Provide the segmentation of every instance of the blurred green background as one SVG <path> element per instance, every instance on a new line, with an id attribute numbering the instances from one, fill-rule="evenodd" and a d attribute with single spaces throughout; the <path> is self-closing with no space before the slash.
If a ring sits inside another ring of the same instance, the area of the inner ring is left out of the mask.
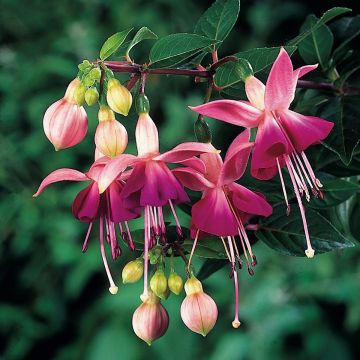
<path id="1" fill-rule="evenodd" d="M 90 131 L 85 141 L 74 148 L 55 153 L 43 133 L 42 116 L 48 106 L 63 95 L 67 84 L 76 74 L 76 65 L 84 58 L 95 59 L 103 41 L 112 33 L 131 27 L 147 26 L 161 37 L 174 32 L 191 32 L 198 17 L 212 3 L 208 1 L 154 0 L 150 2 L 105 0 L 22 1 L 1 0 L 0 19 L 0 247 L 0 359 L 52 359 L 56 360 L 75 359 L 97 360 L 134 359 L 306 359 L 359 359 L 360 317 L 360 278 L 359 247 L 318 256 L 313 260 L 281 256 L 260 243 L 254 245 L 259 264 L 252 279 L 244 270 L 240 275 L 240 317 L 243 324 L 239 330 L 232 329 L 233 287 L 226 267 L 205 281 L 205 288 L 218 303 L 220 315 L 215 329 L 205 338 L 190 332 L 181 321 L 179 310 L 182 297 L 171 296 L 165 304 L 170 316 L 170 326 L 166 335 L 149 347 L 132 333 L 131 315 L 140 302 L 141 284 L 121 286 L 117 296 L 111 296 L 107 290 L 107 280 L 102 266 L 96 230 L 92 236 L 88 252 L 82 256 L 81 247 L 87 225 L 74 220 L 69 209 L 73 199 L 82 184 L 61 184 L 51 187 L 39 199 L 33 200 L 32 195 L 43 177 L 56 168 L 70 166 L 86 172 L 93 158 L 93 135 L 97 121 L 95 110 L 89 110 Z M 355 10 L 357 1 L 242 1 L 239 21 L 219 54 L 229 54 L 252 47 L 280 45 L 296 35 L 307 14 L 312 13 L 319 15 L 332 6 L 349 6 Z M 192 79 L 156 77 L 148 79 L 147 92 L 152 104 L 152 117 L 160 126 L 161 147 L 164 151 L 185 140 L 193 140 L 192 128 L 194 116 L 185 106 L 200 103 L 204 94 L 202 85 L 194 86 Z M 225 148 L 235 135 L 233 127 L 211 122 L 216 147 Z M 146 42 L 132 53 L 137 62 L 144 62 L 152 42 Z M 130 259 L 126 251 L 118 262 L 110 264 L 119 284 L 122 266 Z M 128 128 L 131 141 L 136 118 L 134 111 L 123 122 Z M 128 150 L 135 151 L 133 141 Z"/>

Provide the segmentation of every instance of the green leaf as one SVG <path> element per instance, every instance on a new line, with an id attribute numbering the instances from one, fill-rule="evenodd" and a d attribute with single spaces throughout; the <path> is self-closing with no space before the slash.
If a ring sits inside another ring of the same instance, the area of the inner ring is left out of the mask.
<path id="1" fill-rule="evenodd" d="M 285 206 L 281 205 L 274 206 L 272 217 L 260 221 L 261 228 L 255 234 L 258 239 L 262 241 L 270 247 L 279 252 L 286 255 L 301 256 L 305 256 L 306 242 L 303 225 L 299 208 L 295 205 L 292 206 L 290 216 L 285 216 Z M 331 222 L 317 211 L 307 208 L 306 215 L 311 241 L 316 254 L 342 249 L 354 246 L 352 242 L 343 236 Z"/>
<path id="2" fill-rule="evenodd" d="M 322 191 L 324 195 L 324 199 L 316 198 L 312 198 L 308 205 L 313 208 L 321 209 L 335 206 L 340 204 L 347 200 L 359 190 L 359 186 L 355 183 L 341 179 L 336 179 L 324 181 L 321 180 L 323 185 Z"/>
<path id="3" fill-rule="evenodd" d="M 108 38 L 104 43 L 100 51 L 100 59 L 103 60 L 107 59 L 110 56 L 120 47 L 125 40 L 127 36 L 130 32 L 133 28 L 129 29 L 116 33 Z"/>
<path id="4" fill-rule="evenodd" d="M 347 12 L 352 11 L 351 9 L 343 7 L 335 7 L 325 12 L 321 18 L 313 25 L 311 29 L 306 30 L 290 41 L 288 43 L 289 46 L 294 46 L 298 45 L 320 27 L 336 17 L 341 15 Z"/>
<path id="5" fill-rule="evenodd" d="M 218 0 L 210 6 L 200 18 L 197 23 L 195 27 L 194 33 L 204 36 L 210 39 L 214 39 L 223 41 L 228 35 L 235 24 L 237 20 L 240 9 L 240 0 Z"/>
<path id="6" fill-rule="evenodd" d="M 215 259 L 217 260 L 211 259 L 206 259 L 197 275 L 197 278 L 201 281 L 205 280 L 207 278 L 228 264 L 229 264 L 229 260 Z"/>
<path id="7" fill-rule="evenodd" d="M 339 53 L 344 47 L 356 37 L 360 34 L 360 15 L 352 17 L 344 17 L 338 20 L 334 23 L 332 27 L 334 30 L 337 39 L 341 39 L 342 41 L 340 45 L 336 49 L 334 52 L 334 55 Z"/>
<path id="8" fill-rule="evenodd" d="M 333 45 L 334 39 L 333 35 L 331 31 L 327 26 L 323 24 L 315 30 L 311 31 L 311 35 L 306 37 L 303 41 L 300 42 L 298 49 L 301 56 L 307 64 L 311 64 L 319 62 L 319 63 L 323 69 L 326 69 L 330 56 Z M 313 15 L 309 15 L 304 23 L 300 29 L 301 33 L 307 30 L 312 30 L 317 23 L 319 19 Z"/>
<path id="9" fill-rule="evenodd" d="M 126 56 L 129 56 L 129 54 L 132 48 L 142 41 L 145 40 L 157 39 L 158 38 L 156 34 L 152 32 L 149 28 L 145 27 L 140 28 L 131 41 L 126 51 Z"/>
<path id="10" fill-rule="evenodd" d="M 207 237 L 198 241 L 194 255 L 199 257 L 213 259 L 228 259 L 224 249 L 221 239 L 218 237 Z M 184 250 L 190 253 L 193 245 L 193 240 L 186 239 L 183 244 Z"/>
<path id="11" fill-rule="evenodd" d="M 178 63 L 180 58 L 184 60 L 193 55 L 218 42 L 217 40 L 212 40 L 202 36 L 194 34 L 180 33 L 178 34 L 173 34 L 160 39 L 155 43 L 150 52 L 150 61 L 152 64 L 158 62 L 171 59 L 172 58 L 176 58 Z"/>
<path id="12" fill-rule="evenodd" d="M 360 96 L 338 96 L 330 97 L 328 102 L 323 107 L 319 116 L 335 123 L 336 124 L 330 134 L 323 143 L 327 147 L 338 155 L 345 165 L 348 165 L 351 161 L 355 150 L 360 141 L 360 109 L 359 104 L 360 100 Z"/>
<path id="13" fill-rule="evenodd" d="M 225 63 L 224 65 L 217 69 L 214 79 L 216 85 L 221 88 L 225 88 L 236 84 L 244 80 L 249 76 L 253 74 L 252 68 L 249 62 L 245 59 L 238 59 L 238 61 Z"/>

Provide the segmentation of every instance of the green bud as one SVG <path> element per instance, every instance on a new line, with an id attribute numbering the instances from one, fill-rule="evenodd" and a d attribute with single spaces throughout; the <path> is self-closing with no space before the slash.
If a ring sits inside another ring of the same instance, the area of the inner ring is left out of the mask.
<path id="1" fill-rule="evenodd" d="M 183 286 L 183 281 L 181 277 L 176 273 L 173 271 L 172 271 L 169 276 L 168 281 L 168 286 L 171 292 L 175 293 L 173 294 L 179 295 L 182 290 Z"/>
<path id="2" fill-rule="evenodd" d="M 84 71 L 85 71 L 90 67 L 92 66 L 90 62 L 88 60 L 84 60 L 81 64 L 78 65 L 79 70 Z"/>
<path id="3" fill-rule="evenodd" d="M 251 65 L 248 60 L 240 58 L 239 58 L 237 62 L 234 64 L 235 68 L 235 70 L 238 74 L 240 78 L 244 81 L 248 78 L 248 77 L 253 75 L 253 70 Z"/>
<path id="4" fill-rule="evenodd" d="M 96 81 L 100 81 L 101 76 L 101 72 L 100 68 L 96 67 L 97 68 L 93 68 L 89 73 L 89 76 Z"/>
<path id="5" fill-rule="evenodd" d="M 143 274 L 144 269 L 142 260 L 138 259 L 131 261 L 124 266 L 122 273 L 122 280 L 124 284 L 129 283 L 134 283 L 140 280 Z"/>
<path id="6" fill-rule="evenodd" d="M 150 104 L 148 99 L 146 95 L 144 94 L 140 94 L 136 99 L 136 109 L 138 114 L 143 113 L 149 113 L 150 111 Z"/>
<path id="7" fill-rule="evenodd" d="M 87 87 L 88 87 L 92 86 L 95 82 L 95 80 L 90 76 L 90 72 L 89 74 L 85 76 L 85 77 L 82 81 L 83 84 Z"/>
<path id="8" fill-rule="evenodd" d="M 155 295 L 163 299 L 167 298 L 166 297 L 167 289 L 167 279 L 164 273 L 164 271 L 159 269 L 155 273 L 152 277 L 150 281 L 150 286 L 151 290 L 155 293 Z"/>
<path id="9" fill-rule="evenodd" d="M 82 106 L 84 104 L 85 100 L 85 93 L 87 89 L 86 88 L 84 85 L 80 84 L 76 89 L 74 94 L 74 98 L 76 102 L 79 106 Z"/>
<path id="10" fill-rule="evenodd" d="M 198 141 L 200 142 L 207 143 L 211 143 L 212 139 L 212 137 L 210 129 L 208 125 L 204 119 L 200 117 L 200 118 L 197 119 L 194 125 L 194 129 L 195 135 Z"/>
<path id="11" fill-rule="evenodd" d="M 97 103 L 97 102 L 99 98 L 99 94 L 96 88 L 92 87 L 88 89 L 87 89 L 85 93 L 85 100 L 87 104 L 87 105 L 91 106 Z"/>

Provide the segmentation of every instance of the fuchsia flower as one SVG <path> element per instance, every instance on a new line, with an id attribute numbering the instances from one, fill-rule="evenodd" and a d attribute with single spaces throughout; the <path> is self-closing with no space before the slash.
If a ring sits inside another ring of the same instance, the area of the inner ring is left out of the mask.
<path id="1" fill-rule="evenodd" d="M 136 159 L 128 158 L 128 166 L 132 167 L 131 172 L 121 193 L 122 204 L 128 209 L 137 209 L 142 208 L 144 212 L 144 290 L 142 297 L 143 302 L 148 298 L 148 252 L 151 247 L 155 246 L 158 240 L 165 242 L 166 238 L 166 230 L 163 212 L 163 207 L 168 204 L 175 220 L 178 235 L 182 237 L 182 229 L 175 211 L 174 205 L 185 202 L 190 201 L 183 187 L 169 169 L 166 163 L 191 163 L 197 160 L 194 156 L 206 152 L 218 152 L 209 144 L 193 142 L 182 143 L 171 150 L 162 154 L 159 153 L 159 147 L 158 132 L 155 124 L 147 112 L 140 112 L 136 130 L 136 140 L 138 155 Z M 111 160 L 105 167 L 99 178 L 99 189 L 102 194 L 108 187 L 121 173 L 124 169 L 123 155 Z"/>
<path id="2" fill-rule="evenodd" d="M 65 168 L 56 170 L 50 174 L 43 180 L 34 196 L 35 197 L 39 196 L 44 190 L 48 186 L 53 183 L 61 181 L 90 181 L 89 185 L 77 194 L 72 206 L 72 211 L 75 218 L 81 221 L 90 223 L 82 249 L 84 253 L 87 249 L 88 241 L 92 227 L 94 221 L 99 220 L 100 244 L 100 249 L 105 269 L 109 280 L 110 286 L 109 290 L 112 294 L 116 294 L 118 289 L 114 282 L 107 262 L 104 245 L 104 238 L 111 248 L 112 258 L 115 260 L 121 253 L 116 234 L 115 224 L 119 224 L 121 234 L 124 240 L 129 241 L 129 247 L 134 251 L 134 246 L 127 221 L 135 218 L 140 215 L 140 210 L 136 208 L 128 209 L 123 206 L 123 200 L 120 195 L 124 185 L 122 174 L 112 180 L 106 190 L 101 195 L 99 192 L 98 182 L 106 164 L 109 162 L 110 158 L 102 157 L 93 164 L 88 172 L 84 174 L 76 170 Z M 123 155 L 122 160 L 125 167 L 128 161 L 135 157 L 131 155 Z M 106 231 L 104 235 L 104 223 Z"/>
<path id="3" fill-rule="evenodd" d="M 258 128 L 251 163 L 251 174 L 258 179 L 269 179 L 279 173 L 287 206 L 290 211 L 283 179 L 281 172 L 281 167 L 286 166 L 289 172 L 292 183 L 301 212 L 307 244 L 305 254 L 309 257 L 314 257 L 314 252 L 309 237 L 305 215 L 305 211 L 301 201 L 301 195 L 305 194 L 308 201 L 310 197 L 308 185 L 315 196 L 322 196 L 320 189 L 322 185 L 315 175 L 304 152 L 311 145 L 317 143 L 326 138 L 335 124 L 317 117 L 301 115 L 288 109 L 294 98 L 297 82 L 300 77 L 315 69 L 317 65 L 304 66 L 294 70 L 290 58 L 282 47 L 280 52 L 270 71 L 266 85 L 252 75 L 245 80 L 245 89 L 249 101 L 218 100 L 192 108 L 195 112 L 230 123 L 248 128 Z"/>
<path id="4" fill-rule="evenodd" d="M 79 79 L 75 78 L 68 86 L 64 97 L 54 103 L 46 110 L 43 121 L 44 132 L 49 140 L 54 146 L 56 151 L 76 145 L 82 141 L 87 133 L 88 125 L 87 115 L 83 107 L 77 104 L 74 98 L 75 89 L 81 84 Z"/>
<path id="5" fill-rule="evenodd" d="M 232 326 L 237 327 L 241 324 L 238 319 L 238 288 L 235 258 L 240 261 L 239 253 L 234 236 L 239 236 L 240 240 L 247 263 L 249 273 L 253 274 L 247 253 L 248 251 L 253 267 L 257 263 L 243 224 L 252 215 L 270 216 L 272 212 L 272 208 L 262 196 L 236 183 L 235 180 L 239 179 L 244 173 L 253 143 L 249 142 L 250 131 L 245 129 L 233 142 L 230 146 L 223 162 L 219 154 L 212 153 L 202 154 L 196 163 L 194 162 L 188 167 L 174 169 L 173 172 L 186 188 L 197 191 L 203 191 L 202 199 L 193 205 L 191 222 L 193 230 L 192 235 L 195 239 L 189 261 L 190 262 L 197 243 L 200 232 L 219 236 L 222 240 L 227 255 L 231 263 L 234 276 L 235 296 L 235 318 Z M 226 246 L 225 237 L 227 241 Z"/>

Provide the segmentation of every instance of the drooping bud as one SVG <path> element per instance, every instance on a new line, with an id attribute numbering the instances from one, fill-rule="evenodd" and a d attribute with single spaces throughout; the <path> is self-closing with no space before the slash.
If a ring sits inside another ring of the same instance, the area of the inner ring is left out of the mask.
<path id="1" fill-rule="evenodd" d="M 122 273 L 122 280 L 124 284 L 129 283 L 134 283 L 140 280 L 143 274 L 144 268 L 143 262 L 140 258 L 135 260 L 131 261 L 124 266 Z"/>
<path id="2" fill-rule="evenodd" d="M 83 84 L 79 84 L 76 89 L 74 94 L 74 98 L 76 102 L 79 106 L 82 106 L 84 104 L 85 100 L 85 95 L 87 88 Z"/>
<path id="3" fill-rule="evenodd" d="M 85 100 L 88 106 L 92 106 L 96 104 L 99 98 L 99 94 L 96 88 L 94 87 L 90 87 L 92 88 L 87 89 L 85 93 Z"/>
<path id="4" fill-rule="evenodd" d="M 99 116 L 99 123 L 95 135 L 95 144 L 99 151 L 105 155 L 110 157 L 114 157 L 124 152 L 125 149 L 128 143 L 128 135 L 126 130 L 124 126 L 119 122 L 115 118 L 113 111 L 106 106 L 102 106 L 99 111 L 98 118 Z"/>
<path id="5" fill-rule="evenodd" d="M 78 106 L 75 100 L 75 92 L 81 81 L 77 78 L 69 84 L 64 97 L 51 105 L 46 111 L 43 120 L 44 131 L 48 139 L 54 146 L 56 150 L 64 149 L 75 145 L 81 142 L 84 138 L 87 132 L 88 126 L 88 122 L 87 115 L 83 107 Z"/>
<path id="6" fill-rule="evenodd" d="M 190 277 L 185 284 L 185 290 L 187 295 L 183 301 L 181 307 L 181 317 L 187 327 L 191 330 L 204 336 L 206 336 L 213 328 L 217 320 L 218 312 L 216 304 L 210 296 L 203 292 L 202 285 L 200 281 L 194 277 Z"/>
<path id="7" fill-rule="evenodd" d="M 146 156 L 151 154 L 155 154 L 159 153 L 159 145 L 158 132 L 157 128 L 155 124 L 151 118 L 148 113 L 140 113 L 137 124 L 135 134 L 138 153 L 139 156 Z"/>
<path id="8" fill-rule="evenodd" d="M 133 314 L 132 323 L 135 334 L 141 339 L 145 341 L 149 346 L 154 341 L 164 335 L 167 330 L 169 322 L 169 317 L 167 312 L 165 308 L 161 305 L 160 300 L 149 288 L 149 295 L 146 301 L 137 308 Z"/>
<path id="9" fill-rule="evenodd" d="M 121 85 L 117 79 L 113 78 L 108 81 L 107 94 L 107 102 L 111 109 L 117 113 L 127 116 L 132 104 L 132 96 L 129 90 L 125 86 Z"/>
<path id="10" fill-rule="evenodd" d="M 158 269 L 154 274 L 151 279 L 150 282 L 150 286 L 151 290 L 155 293 L 155 295 L 163 299 L 167 298 L 166 297 L 167 287 L 167 279 L 162 269 Z"/>
<path id="11" fill-rule="evenodd" d="M 101 70 L 97 67 L 93 68 L 89 73 L 89 76 L 96 81 L 100 81 L 101 75 Z"/>
<path id="12" fill-rule="evenodd" d="M 176 272 L 172 271 L 169 276 L 168 279 L 168 286 L 171 292 L 172 292 L 177 295 L 179 295 L 182 290 L 183 286 L 183 281 L 182 279 Z"/>

